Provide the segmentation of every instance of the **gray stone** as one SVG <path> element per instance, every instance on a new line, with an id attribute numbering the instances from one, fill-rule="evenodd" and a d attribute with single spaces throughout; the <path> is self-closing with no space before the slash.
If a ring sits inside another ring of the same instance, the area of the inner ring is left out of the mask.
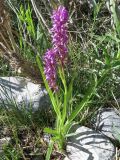
<path id="1" fill-rule="evenodd" d="M 67 144 L 66 149 L 68 155 L 69 156 L 64 159 L 67 160 L 112 160 L 115 154 L 115 148 L 114 146 L 107 137 L 103 136 L 102 134 L 95 131 L 93 131 L 93 130 L 83 126 L 81 127 L 77 125 L 76 125 L 72 128 L 72 132 L 74 132 L 74 136 L 70 137 L 68 140 Z"/>
<path id="2" fill-rule="evenodd" d="M 50 134 L 45 133 L 44 135 L 43 133 L 43 140 L 47 143 L 49 144 L 50 142 L 50 138 L 51 138 Z"/>
<path id="3" fill-rule="evenodd" d="M 95 123 L 96 121 L 95 126 L 97 131 L 98 130 L 108 137 L 112 139 L 113 140 L 117 140 L 117 141 L 119 140 L 120 142 L 120 136 L 118 136 L 120 133 L 120 114 L 118 110 L 113 108 L 102 108 L 104 109 L 100 109 L 96 117 L 95 118 Z"/>
<path id="4" fill-rule="evenodd" d="M 6 107 L 11 105 L 16 104 L 19 106 L 23 106 L 23 105 L 27 108 L 33 108 L 35 112 L 38 108 L 44 108 L 46 109 L 49 105 L 50 107 L 50 103 L 47 92 L 44 88 L 42 88 L 40 84 L 35 84 L 33 83 L 28 79 L 21 77 L 0 77 L 0 107 L 2 106 L 6 106 Z"/>
<path id="5" fill-rule="evenodd" d="M 0 154 L 4 153 L 3 152 L 3 147 L 4 145 L 8 145 L 11 139 L 10 137 L 7 137 L 0 139 Z"/>

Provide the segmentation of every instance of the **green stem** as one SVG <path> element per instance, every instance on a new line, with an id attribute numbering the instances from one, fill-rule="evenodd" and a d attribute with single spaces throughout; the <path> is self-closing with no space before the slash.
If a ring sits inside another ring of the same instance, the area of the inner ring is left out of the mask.
<path id="1" fill-rule="evenodd" d="M 60 68 L 59 66 L 59 71 L 60 77 L 62 81 L 64 88 L 64 101 L 62 113 L 62 123 L 64 126 L 65 117 L 66 119 L 67 109 L 67 88 L 65 76 L 64 69 L 63 67 Z M 62 65 L 61 64 L 61 66 L 62 66 Z"/>

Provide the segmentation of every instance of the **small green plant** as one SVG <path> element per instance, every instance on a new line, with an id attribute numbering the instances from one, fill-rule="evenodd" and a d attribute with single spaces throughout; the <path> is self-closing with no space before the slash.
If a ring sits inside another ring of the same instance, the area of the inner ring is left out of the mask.
<path id="1" fill-rule="evenodd" d="M 53 47 L 53 48 L 47 51 L 44 57 L 44 70 L 42 64 L 42 63 L 39 58 L 39 56 L 37 56 L 37 61 L 47 90 L 49 94 L 52 104 L 54 110 L 56 114 L 56 120 L 55 127 L 54 129 L 46 128 L 45 127 L 44 131 L 52 135 L 51 142 L 46 156 L 46 160 L 50 159 L 50 155 L 52 151 L 53 144 L 56 143 L 58 144 L 60 150 L 64 151 L 67 137 L 71 136 L 73 134 L 69 134 L 69 131 L 73 123 L 73 122 L 80 112 L 86 107 L 88 107 L 88 105 L 95 95 L 97 94 L 97 90 L 101 87 L 103 83 L 109 79 L 109 76 L 112 71 L 116 68 L 120 67 L 120 62 L 119 58 L 115 57 L 111 59 L 105 49 L 104 54 L 105 60 L 105 64 L 104 68 L 100 71 L 100 75 L 98 76 L 95 72 L 91 73 L 91 80 L 90 85 L 83 98 L 81 102 L 76 105 L 75 107 L 71 106 L 72 104 L 70 103 L 72 96 L 73 84 L 76 74 L 73 76 L 71 81 L 68 86 L 67 81 L 67 76 L 65 73 L 65 65 L 67 46 L 67 36 L 66 23 L 68 19 L 68 13 L 66 9 L 62 6 L 59 6 L 53 13 L 52 20 L 53 24 L 53 28 L 51 29 L 52 35 L 53 41 L 52 39 Z M 63 87 L 58 86 L 56 83 L 56 74 L 58 73 L 60 79 Z"/>
<path id="2" fill-rule="evenodd" d="M 12 28 L 18 32 L 18 36 L 14 36 L 17 41 L 17 46 L 19 46 L 20 52 L 22 56 L 31 61 L 35 63 L 35 56 L 38 52 L 37 60 L 45 85 L 50 97 L 56 117 L 55 116 L 56 121 L 55 125 L 52 124 L 54 128 L 45 128 L 44 131 L 52 135 L 51 142 L 46 156 L 46 160 L 50 159 L 50 157 L 54 144 L 57 143 L 60 149 L 64 151 L 67 137 L 73 135 L 68 133 L 74 121 L 78 123 L 85 121 L 89 121 L 89 113 L 87 116 L 86 113 L 92 112 L 93 117 L 93 110 L 103 104 L 105 99 L 107 101 L 111 93 L 111 87 L 114 88 L 115 77 L 113 80 L 113 73 L 117 74 L 116 72 L 117 70 L 119 74 L 120 58 L 120 53 L 119 46 L 120 42 L 118 34 L 117 24 L 116 22 L 115 33 L 111 30 L 109 22 L 109 15 L 104 14 L 104 10 L 102 7 L 103 3 L 95 3 L 93 16 L 90 11 L 88 14 L 88 8 L 84 10 L 80 9 L 79 1 L 71 1 L 70 3 L 66 0 L 59 0 L 59 3 L 65 4 L 69 9 L 71 17 L 69 21 L 71 23 L 69 33 L 71 39 L 69 41 L 69 57 L 67 61 L 65 61 L 71 64 L 64 63 L 64 65 L 58 62 L 58 59 L 52 62 L 57 63 L 55 69 L 55 81 L 58 85 L 53 86 L 55 87 L 56 91 L 50 87 L 50 79 L 46 79 L 46 77 L 40 56 L 44 53 L 47 48 L 50 48 L 49 39 L 49 16 L 51 12 L 50 6 L 57 8 L 55 1 L 40 0 L 40 10 L 34 0 L 29 1 L 25 3 L 21 0 L 16 1 L 23 2 L 17 7 L 13 4 L 14 0 L 7 0 L 10 6 L 16 15 L 17 19 L 13 20 L 14 25 Z M 8 106 L 12 111 L 7 110 L 7 113 L 12 126 L 16 126 L 19 128 L 22 124 L 27 126 L 36 125 L 36 121 L 35 120 L 39 121 L 39 127 L 41 128 L 49 126 L 44 122 L 48 121 L 48 112 L 46 116 L 42 113 L 41 117 L 34 115 L 33 113 L 26 110 L 26 106 L 23 106 L 23 109 L 18 109 L 15 103 L 12 108 L 9 103 Z M 12 148 L 6 148 L 9 153 L 8 157 L 15 159 L 19 158 L 21 154 L 19 150 L 15 152 L 15 150 L 12 146 Z M 1 66 L 0 71 L 4 70 L 1 75 L 5 75 L 9 72 L 3 62 Z M 34 9 L 36 17 L 32 15 Z M 18 139 L 17 136 L 13 136 L 15 140 Z M 49 64 L 51 59 L 49 59 L 48 64 Z M 38 21 L 35 19 L 38 18 Z M 60 49 L 60 46 L 57 47 Z M 84 6 L 80 8 L 84 8 Z M 72 71 L 73 73 L 69 72 Z"/>

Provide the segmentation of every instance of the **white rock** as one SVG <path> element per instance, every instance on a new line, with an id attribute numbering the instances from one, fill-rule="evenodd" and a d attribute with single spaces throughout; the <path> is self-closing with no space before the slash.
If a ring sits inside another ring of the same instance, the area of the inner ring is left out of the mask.
<path id="1" fill-rule="evenodd" d="M 66 160 L 68 159 L 71 160 L 112 160 L 112 159 L 114 156 L 115 152 L 115 148 L 108 138 L 107 138 L 100 133 L 99 133 L 88 128 L 83 126 L 81 127 L 77 125 L 75 125 L 72 129 L 72 131 L 70 131 L 75 133 L 75 135 L 69 138 L 67 143 L 66 150 L 68 154 L 68 158 L 64 159 Z"/>
<path id="2" fill-rule="evenodd" d="M 10 137 L 7 137 L 0 139 L 0 154 L 3 153 L 3 145 L 8 145 L 11 139 Z"/>
<path id="3" fill-rule="evenodd" d="M 35 84 L 31 82 L 29 81 L 31 80 L 21 77 L 0 77 L 0 106 L 7 106 L 9 103 L 9 106 L 13 104 L 13 102 L 17 104 L 19 105 L 17 106 L 23 105 L 28 108 L 28 107 L 32 107 L 35 111 L 36 110 L 39 108 L 46 108 L 50 105 L 49 100 L 46 90 L 42 88 L 40 84 Z"/>
<path id="4" fill-rule="evenodd" d="M 96 118 L 95 119 L 96 123 L 95 124 L 96 129 L 103 133 L 105 135 L 113 140 L 119 140 L 120 142 L 120 135 L 118 139 L 118 134 L 120 134 L 120 114 L 118 110 L 117 109 L 109 108 L 104 108 L 100 110 L 99 111 Z"/>

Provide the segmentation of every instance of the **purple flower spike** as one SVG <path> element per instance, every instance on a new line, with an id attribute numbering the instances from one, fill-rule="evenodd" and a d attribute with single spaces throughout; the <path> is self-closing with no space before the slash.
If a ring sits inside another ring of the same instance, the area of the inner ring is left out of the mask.
<path id="1" fill-rule="evenodd" d="M 58 89 L 58 86 L 56 84 L 56 80 L 57 72 L 56 74 L 57 64 L 62 64 L 63 67 L 66 62 L 68 50 L 67 47 L 68 39 L 67 26 L 68 16 L 68 12 L 65 8 L 64 6 L 60 6 L 55 10 L 54 9 L 53 14 L 51 18 L 52 20 L 53 26 L 51 30 L 51 35 L 52 39 L 53 49 L 48 50 L 45 55 L 44 58 L 44 72 L 46 76 L 46 80 L 47 80 L 50 87 L 52 89 L 55 91 L 59 90 Z"/>
<path id="2" fill-rule="evenodd" d="M 46 80 L 48 81 L 49 87 L 55 91 L 57 91 L 58 87 L 56 84 L 56 64 L 55 57 L 55 53 L 53 49 L 50 49 L 49 51 L 48 49 L 44 56 L 43 59 L 44 57 L 44 72 L 46 76 Z"/>
<path id="3" fill-rule="evenodd" d="M 53 46 L 56 52 L 56 55 L 57 59 L 62 63 L 60 64 L 65 64 L 65 61 L 67 57 L 67 51 L 68 53 L 67 46 L 68 41 L 67 26 L 68 16 L 68 12 L 65 8 L 64 6 L 59 6 L 58 9 L 53 11 L 53 16 L 51 17 L 53 25 L 52 30 L 51 28 L 51 33 Z"/>

